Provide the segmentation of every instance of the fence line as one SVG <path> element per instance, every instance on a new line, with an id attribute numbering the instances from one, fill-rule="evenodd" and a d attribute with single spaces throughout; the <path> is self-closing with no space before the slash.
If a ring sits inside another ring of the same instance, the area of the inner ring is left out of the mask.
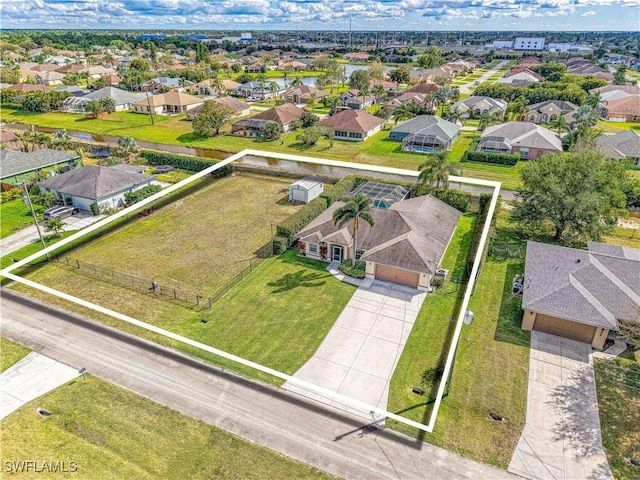
<path id="1" fill-rule="evenodd" d="M 183 302 L 201 308 L 208 309 L 253 270 L 264 259 L 252 258 L 248 259 L 249 265 L 229 280 L 212 295 L 208 296 L 179 289 L 159 283 L 154 279 L 145 279 L 133 276 L 126 273 L 102 267 L 83 261 L 66 256 L 54 258 L 57 262 L 78 270 L 85 274 L 126 288 L 144 293 L 151 293 L 166 300 Z"/>

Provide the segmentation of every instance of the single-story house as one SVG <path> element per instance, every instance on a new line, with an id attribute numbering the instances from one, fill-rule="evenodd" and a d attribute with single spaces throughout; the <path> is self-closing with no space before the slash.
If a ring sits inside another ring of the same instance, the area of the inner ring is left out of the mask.
<path id="1" fill-rule="evenodd" d="M 247 103 L 236 99 L 232 97 L 218 97 L 208 100 L 225 105 L 235 111 L 236 115 L 241 116 L 248 115 L 250 111 L 250 105 Z M 197 114 L 201 111 L 203 105 L 200 105 L 193 108 L 191 108 L 187 111 L 186 120 L 193 120 Z"/>
<path id="2" fill-rule="evenodd" d="M 414 92 L 424 94 L 436 93 L 440 88 L 437 84 L 429 82 L 421 82 L 406 90 L 406 92 Z"/>
<path id="3" fill-rule="evenodd" d="M 315 94 L 315 96 L 318 101 L 322 98 L 328 96 L 328 93 L 315 87 L 308 85 L 303 85 L 289 90 L 283 94 L 283 97 L 287 102 L 297 104 L 306 104 L 310 97 Z"/>
<path id="4" fill-rule="evenodd" d="M 359 225 L 356 258 L 366 263 L 366 277 L 399 284 L 422 290 L 429 290 L 432 277 L 436 274 L 448 245 L 455 231 L 458 220 L 462 214 L 458 211 L 430 194 L 394 203 L 387 208 L 372 208 L 371 213 L 375 221 L 374 227 L 363 221 Z M 353 222 L 349 223 L 340 228 L 333 223 L 333 213 L 345 203 L 337 201 L 298 233 L 300 254 L 315 259 L 340 262 L 353 256 L 354 243 L 353 238 Z"/>
<path id="5" fill-rule="evenodd" d="M 391 111 L 395 111 L 396 108 L 401 105 L 420 105 L 426 108 L 427 106 L 427 99 L 429 94 L 422 94 L 424 93 L 406 91 L 397 97 L 385 103 L 385 105 L 391 109 Z M 435 102 L 431 102 L 431 108 L 433 109 L 435 105 Z"/>
<path id="6" fill-rule="evenodd" d="M 27 93 L 35 91 L 48 92 L 52 90 L 46 85 L 42 84 L 36 84 L 18 83 L 7 87 L 7 90 L 20 92 Z"/>
<path id="7" fill-rule="evenodd" d="M 640 95 L 630 95 L 623 97 L 609 100 L 602 103 L 600 107 L 600 116 L 605 120 L 621 122 L 636 122 L 640 121 Z"/>
<path id="8" fill-rule="evenodd" d="M 106 77 L 112 74 L 117 73 L 115 69 L 110 67 L 106 67 L 99 65 L 95 66 L 90 66 L 83 69 L 81 73 L 86 73 L 90 78 L 95 79 Z"/>
<path id="9" fill-rule="evenodd" d="M 61 85 L 65 76 L 65 75 L 55 71 L 46 71 L 38 74 L 35 77 L 37 83 L 46 85 L 50 86 Z"/>
<path id="10" fill-rule="evenodd" d="M 188 91 L 193 94 L 197 94 L 207 96 L 213 96 L 220 95 L 230 90 L 232 90 L 240 86 L 239 83 L 228 79 L 222 80 L 219 82 L 214 82 L 209 78 L 188 87 Z"/>
<path id="11" fill-rule="evenodd" d="M 368 53 L 364 52 L 350 52 L 344 54 L 343 57 L 347 60 L 354 63 L 359 62 L 365 62 L 369 60 L 370 59 L 370 55 Z"/>
<path id="12" fill-rule="evenodd" d="M 485 129 L 480 138 L 477 149 L 479 151 L 510 154 L 519 152 L 522 158 L 527 159 L 534 159 L 548 153 L 559 153 L 563 151 L 560 137 L 555 133 L 538 125 L 528 122 L 521 122 L 515 121 L 489 127 Z"/>
<path id="13" fill-rule="evenodd" d="M 527 106 L 525 117 L 528 122 L 539 124 L 543 124 L 550 123 L 556 120 L 562 115 L 568 122 L 571 122 L 575 113 L 578 109 L 578 106 L 568 101 L 549 100 Z"/>
<path id="14" fill-rule="evenodd" d="M 155 77 L 141 84 L 140 89 L 142 91 L 155 93 L 164 92 L 184 92 L 186 88 L 194 85 L 194 82 L 180 78 L 164 77 Z"/>
<path id="15" fill-rule="evenodd" d="M 640 301 L 640 250 L 592 242 L 588 243 L 588 251 L 529 241 L 527 245 L 524 279 L 522 283 L 523 294 L 522 303 L 523 311 L 522 330 L 536 330 L 588 343 L 594 348 L 601 349 L 610 332 L 618 330 L 618 320 L 640 320 L 640 314 L 637 309 Z"/>
<path id="16" fill-rule="evenodd" d="M 604 133 L 596 138 L 596 142 L 598 149 L 604 152 L 607 158 L 619 160 L 632 160 L 636 166 L 640 167 L 640 133 L 633 130 L 622 130 L 614 134 Z"/>
<path id="17" fill-rule="evenodd" d="M 391 129 L 388 139 L 402 142 L 402 150 L 423 153 L 429 153 L 446 150 L 450 149 L 452 144 L 459 135 L 461 128 L 457 125 L 434 115 L 421 115 L 401 123 L 395 127 Z"/>
<path id="18" fill-rule="evenodd" d="M 59 167 L 64 167 L 69 166 L 74 169 L 77 161 L 80 157 L 77 153 L 50 149 L 43 149 L 30 152 L 26 152 L 4 149 L 0 149 L 0 178 L 2 183 L 15 184 L 27 180 L 38 170 L 50 170 Z"/>
<path id="19" fill-rule="evenodd" d="M 259 113 L 252 117 L 239 120 L 232 125 L 232 133 L 235 135 L 254 137 L 263 135 L 267 123 L 274 122 L 281 126 L 283 132 L 287 132 L 291 129 L 291 125 L 294 120 L 299 118 L 303 115 L 305 111 L 290 103 L 285 104 L 274 107 Z"/>
<path id="20" fill-rule="evenodd" d="M 307 176 L 295 182 L 289 186 L 289 201 L 294 202 L 307 203 L 316 198 L 324 191 L 322 179 L 312 176 Z"/>
<path id="21" fill-rule="evenodd" d="M 496 114 L 505 115 L 508 105 L 504 100 L 491 98 L 486 96 L 472 96 L 465 99 L 460 100 L 451 105 L 449 109 L 451 111 L 456 111 L 466 118 L 474 117 L 478 117 L 484 114 Z"/>
<path id="22" fill-rule="evenodd" d="M 375 104 L 376 102 L 376 97 L 372 95 L 361 95 L 358 90 L 350 90 L 345 92 L 340 95 L 340 98 L 343 103 L 345 107 L 356 110 L 362 110 Z"/>
<path id="23" fill-rule="evenodd" d="M 545 79 L 540 75 L 526 67 L 517 67 L 505 73 L 502 77 L 498 79 L 496 83 L 509 86 L 525 86 L 530 84 L 539 82 Z"/>
<path id="24" fill-rule="evenodd" d="M 136 102 L 146 98 L 146 95 L 141 93 L 134 93 L 111 86 L 108 86 L 80 97 L 70 97 L 64 100 L 62 104 L 61 110 L 69 112 L 80 113 L 86 112 L 86 107 L 89 102 L 94 101 L 100 101 L 105 98 L 111 98 L 115 103 L 115 111 L 123 111 L 131 109 Z"/>
<path id="25" fill-rule="evenodd" d="M 265 100 L 277 97 L 282 93 L 283 89 L 280 88 L 276 82 L 268 82 L 264 84 L 256 81 L 250 81 L 235 88 L 233 91 L 236 96 L 247 98 L 252 98 L 256 100 Z"/>
<path id="26" fill-rule="evenodd" d="M 91 211 L 91 205 L 95 203 L 99 205 L 100 211 L 123 206 L 125 202 L 124 194 L 136 190 L 156 182 L 153 176 L 94 165 L 88 165 L 45 180 L 37 184 L 43 192 L 52 192 L 61 201 L 65 204 L 70 204 L 81 210 Z"/>
<path id="27" fill-rule="evenodd" d="M 185 113 L 190 109 L 201 105 L 205 102 L 203 98 L 197 97 L 184 93 L 172 91 L 170 92 L 154 95 L 148 98 L 144 98 L 134 103 L 134 112 L 150 114 L 152 109 L 154 114 L 161 115 L 171 115 Z"/>
<path id="28" fill-rule="evenodd" d="M 377 117 L 364 110 L 355 110 L 347 109 L 339 112 L 315 124 L 320 127 L 327 127 L 333 130 L 335 139 L 354 141 L 362 141 L 380 131 L 385 123 L 385 119 Z"/>

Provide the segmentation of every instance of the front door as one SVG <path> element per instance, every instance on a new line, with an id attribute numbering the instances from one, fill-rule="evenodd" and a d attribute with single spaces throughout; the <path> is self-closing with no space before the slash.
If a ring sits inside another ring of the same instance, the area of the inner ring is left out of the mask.
<path id="1" fill-rule="evenodd" d="M 332 260 L 341 262 L 343 259 L 343 247 L 338 245 L 333 245 L 332 248 Z"/>

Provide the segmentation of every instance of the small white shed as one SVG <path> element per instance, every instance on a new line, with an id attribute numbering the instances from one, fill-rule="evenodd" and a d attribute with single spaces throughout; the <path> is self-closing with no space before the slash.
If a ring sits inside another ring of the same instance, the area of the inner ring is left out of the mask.
<path id="1" fill-rule="evenodd" d="M 323 183 L 321 179 L 317 177 L 309 176 L 301 179 L 290 185 L 289 190 L 289 202 L 296 202 L 307 203 L 316 198 L 323 192 Z"/>

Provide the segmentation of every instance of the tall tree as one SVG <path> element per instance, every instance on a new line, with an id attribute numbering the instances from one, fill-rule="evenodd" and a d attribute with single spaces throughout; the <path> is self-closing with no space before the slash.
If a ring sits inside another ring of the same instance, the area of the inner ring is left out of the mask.
<path id="1" fill-rule="evenodd" d="M 73 148 L 73 144 L 69 135 L 66 129 L 58 129 L 53 132 L 51 139 L 51 147 L 55 149 L 62 150 L 69 150 Z"/>
<path id="2" fill-rule="evenodd" d="M 392 117 L 396 124 L 400 121 L 409 119 L 414 117 L 414 113 L 409 104 L 401 104 L 396 107 L 393 113 Z"/>
<path id="3" fill-rule="evenodd" d="M 449 175 L 458 175 L 459 163 L 448 163 L 447 160 L 448 152 L 444 151 L 441 151 L 433 154 L 430 154 L 428 159 L 419 166 L 419 170 L 418 183 L 422 185 L 435 185 L 436 189 L 436 192 L 440 190 L 440 186 L 442 183 L 443 188 L 447 189 L 449 182 Z"/>
<path id="4" fill-rule="evenodd" d="M 572 122 L 571 126 L 579 131 L 585 131 L 591 127 L 596 125 L 597 121 L 598 115 L 597 109 L 589 105 L 584 104 L 580 106 L 576 112 L 574 113 Z"/>
<path id="5" fill-rule="evenodd" d="M 124 159 L 126 163 L 130 162 L 133 156 L 139 152 L 139 149 L 135 141 L 136 140 L 129 136 L 123 136 L 118 139 L 117 147 L 115 147 L 114 152 L 116 156 Z"/>
<path id="6" fill-rule="evenodd" d="M 198 136 L 210 137 L 218 134 L 220 129 L 234 117 L 235 111 L 226 105 L 210 100 L 206 100 L 200 110 L 193 120 L 193 130 Z"/>
<path id="7" fill-rule="evenodd" d="M 564 132 L 570 132 L 571 128 L 569 123 L 564 116 L 561 115 L 557 118 L 549 123 L 549 128 L 556 130 L 558 134 L 562 134 Z"/>
<path id="8" fill-rule="evenodd" d="M 57 218 L 51 218 L 46 221 L 45 227 L 46 231 L 51 232 L 55 238 L 60 238 L 64 230 L 65 224 L 61 219 Z"/>
<path id="9" fill-rule="evenodd" d="M 577 153 L 545 155 L 534 162 L 528 162 L 521 172 L 522 186 L 518 194 L 519 199 L 511 216 L 526 234 L 551 234 L 556 241 L 571 242 L 584 242 L 591 239 L 597 240 L 615 225 L 621 209 L 625 207 L 626 199 L 623 189 L 627 174 L 623 162 L 606 162 L 603 155 L 592 151 L 581 151 Z"/>
<path id="10" fill-rule="evenodd" d="M 353 239 L 352 266 L 355 266 L 357 247 L 357 239 L 360 220 L 363 220 L 373 227 L 375 225 L 375 221 L 371 213 L 372 200 L 364 194 L 360 194 L 355 197 L 348 198 L 344 205 L 334 211 L 333 216 L 334 224 L 341 228 L 347 223 L 353 222 Z"/>

